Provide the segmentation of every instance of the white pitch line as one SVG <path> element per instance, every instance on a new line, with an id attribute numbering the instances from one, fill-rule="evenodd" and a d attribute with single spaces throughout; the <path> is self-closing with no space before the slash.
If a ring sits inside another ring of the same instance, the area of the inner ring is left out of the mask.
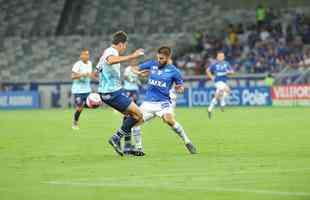
<path id="1" fill-rule="evenodd" d="M 46 184 L 57 185 L 67 185 L 71 186 L 92 187 L 128 187 L 130 188 L 135 187 L 142 188 L 146 187 L 153 188 L 172 189 L 189 190 L 203 190 L 213 192 L 237 192 L 246 193 L 267 194 L 274 195 L 289 196 L 310 196 L 310 193 L 306 192 L 301 192 L 279 191 L 267 190 L 253 189 L 231 188 L 217 187 L 213 188 L 199 187 L 178 186 L 171 184 L 156 185 L 152 184 L 129 184 L 107 183 L 88 183 L 76 182 L 72 182 L 66 181 L 68 182 L 54 181 L 50 181 L 46 182 L 42 182 Z"/>
<path id="2" fill-rule="evenodd" d="M 266 194 L 278 195 L 289 196 L 310 196 L 310 193 L 304 192 L 297 192 L 281 191 L 265 190 L 253 189 L 249 189 L 231 188 L 213 188 L 212 190 L 216 191 L 231 192 L 242 192 L 249 193 Z"/>
<path id="3" fill-rule="evenodd" d="M 186 172 L 182 171 L 178 172 L 175 171 L 170 173 L 164 174 L 147 175 L 143 176 L 139 175 L 135 175 L 122 177 L 117 178 L 118 182 L 119 180 L 138 179 L 161 178 L 174 177 L 195 176 L 199 176 L 197 177 L 204 176 L 212 176 L 208 178 L 214 180 L 220 179 L 215 177 L 214 176 L 221 175 L 228 175 L 232 176 L 242 174 L 271 173 L 275 174 L 280 173 L 298 172 L 305 171 L 309 171 L 310 173 L 310 168 L 295 168 L 291 169 L 269 169 L 253 171 L 246 170 L 238 171 L 232 171 L 228 173 L 221 173 L 201 172 L 194 171 L 192 172 Z M 98 180 L 98 179 L 95 181 L 99 181 L 116 180 L 115 177 L 105 177 L 104 179 Z M 81 178 L 79 179 L 75 179 L 75 181 L 89 181 L 89 178 Z"/>

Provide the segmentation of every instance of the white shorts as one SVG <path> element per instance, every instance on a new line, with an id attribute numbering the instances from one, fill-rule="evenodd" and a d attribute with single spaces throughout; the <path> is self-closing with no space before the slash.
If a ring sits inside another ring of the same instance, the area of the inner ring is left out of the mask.
<path id="1" fill-rule="evenodd" d="M 170 102 L 143 102 L 141 106 L 139 107 L 143 115 L 143 118 L 145 122 L 150 120 L 156 116 L 161 117 L 166 114 L 173 114 L 174 107 L 173 106 Z"/>
<path id="2" fill-rule="evenodd" d="M 224 82 L 220 81 L 218 82 L 216 82 L 215 85 L 216 89 L 216 93 L 225 91 L 226 89 L 227 87 L 228 89 L 228 85 Z"/>
<path id="3" fill-rule="evenodd" d="M 173 109 L 176 107 L 176 102 L 177 104 L 176 99 L 171 99 L 171 105 Z"/>

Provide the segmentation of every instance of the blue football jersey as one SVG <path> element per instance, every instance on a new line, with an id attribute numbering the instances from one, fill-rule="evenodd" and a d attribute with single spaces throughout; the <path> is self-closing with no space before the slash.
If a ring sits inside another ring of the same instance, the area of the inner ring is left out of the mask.
<path id="1" fill-rule="evenodd" d="M 226 61 L 220 62 L 219 61 L 214 63 L 209 67 L 210 72 L 215 76 L 214 82 L 227 82 L 228 79 L 227 72 L 232 71 L 231 65 Z"/>
<path id="2" fill-rule="evenodd" d="M 160 68 L 158 62 L 154 60 L 151 60 L 146 62 L 139 65 L 140 70 L 146 70 L 146 69 L 150 71 L 145 98 L 143 99 L 146 101 L 157 102 L 166 101 L 170 101 L 170 99 L 169 92 L 175 82 L 176 85 L 183 85 L 183 80 L 180 72 L 174 65 L 170 64 L 165 65 L 164 67 Z"/>

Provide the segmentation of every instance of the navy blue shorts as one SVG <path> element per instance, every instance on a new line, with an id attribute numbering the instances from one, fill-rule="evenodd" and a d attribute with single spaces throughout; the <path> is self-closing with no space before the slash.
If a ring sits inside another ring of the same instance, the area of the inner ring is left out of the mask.
<path id="1" fill-rule="evenodd" d="M 139 96 L 139 94 L 137 90 L 125 90 L 127 96 L 131 98 L 135 103 L 137 103 Z"/>
<path id="2" fill-rule="evenodd" d="M 127 109 L 131 103 L 132 102 L 131 98 L 127 96 L 123 89 L 120 89 L 120 90 L 110 93 L 99 93 L 103 102 L 108 105 L 112 107 L 122 113 L 124 113 Z"/>
<path id="3" fill-rule="evenodd" d="M 74 94 L 74 102 L 75 106 L 80 107 L 85 106 L 86 104 L 86 100 L 88 96 L 90 93 L 83 93 L 79 94 Z"/>

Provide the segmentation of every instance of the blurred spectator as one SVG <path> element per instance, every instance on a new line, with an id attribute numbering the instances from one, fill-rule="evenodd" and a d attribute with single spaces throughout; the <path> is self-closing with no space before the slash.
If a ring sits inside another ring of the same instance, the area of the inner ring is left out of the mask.
<path id="1" fill-rule="evenodd" d="M 261 5 L 258 5 L 256 9 L 256 18 L 258 29 L 260 29 L 265 25 L 267 14 L 266 8 Z"/>
<path id="2" fill-rule="evenodd" d="M 5 89 L 4 85 L 0 83 L 0 92 L 3 91 L 5 91 Z"/>
<path id="3" fill-rule="evenodd" d="M 277 18 L 277 16 L 273 8 L 269 8 L 267 11 L 266 21 L 267 21 L 268 26 L 271 25 L 272 21 L 276 20 Z"/>
<path id="4" fill-rule="evenodd" d="M 309 22 L 308 22 L 309 24 L 305 24 L 301 27 L 301 33 L 302 39 L 305 44 L 310 44 L 310 19 L 309 18 Z"/>
<path id="5" fill-rule="evenodd" d="M 303 62 L 304 63 L 304 67 L 305 67 L 309 68 L 310 66 L 310 49 L 308 49 L 305 55 Z"/>
<path id="6" fill-rule="evenodd" d="M 232 24 L 230 24 L 228 28 L 228 35 L 227 33 L 228 44 L 231 46 L 235 45 L 238 41 L 238 38 L 237 33 L 236 33 Z"/>
<path id="7" fill-rule="evenodd" d="M 286 42 L 288 43 L 292 42 L 294 38 L 292 26 L 290 25 L 288 25 L 286 31 Z"/>
<path id="8" fill-rule="evenodd" d="M 263 17 L 259 17 L 265 26 L 258 27 L 258 24 L 241 24 L 243 23 L 234 24 L 230 23 L 225 30 L 224 35 L 206 33 L 198 32 L 199 38 L 203 35 L 201 51 L 190 52 L 182 57 L 176 60 L 179 67 L 185 70 L 187 75 L 199 74 L 213 62 L 214 53 L 218 50 L 225 52 L 226 58 L 234 67 L 236 72 L 247 73 L 276 73 L 285 68 L 298 69 L 301 67 L 310 67 L 310 50 L 305 50 L 305 40 L 310 40 L 310 20 L 306 16 L 302 14 L 296 18 L 294 23 L 293 17 L 295 13 L 286 12 L 276 13 L 273 9 L 269 9 L 267 14 L 268 20 Z M 265 8 L 262 7 L 257 10 L 260 12 L 266 12 Z M 263 9 L 265 11 L 259 11 L 259 9 Z M 265 23 L 264 19 L 269 21 Z"/>
<path id="9" fill-rule="evenodd" d="M 239 23 L 236 29 L 236 33 L 239 35 L 244 33 L 244 28 L 242 23 Z"/>
<path id="10" fill-rule="evenodd" d="M 304 53 L 301 55 L 300 54 L 298 61 L 299 59 L 299 63 L 298 66 L 302 68 L 309 68 L 310 66 L 310 49 L 305 49 Z"/>
<path id="11" fill-rule="evenodd" d="M 269 40 L 270 34 L 267 29 L 263 29 L 260 33 L 260 38 L 264 43 L 268 38 Z"/>
<path id="12" fill-rule="evenodd" d="M 203 46 L 203 33 L 202 31 L 198 31 L 194 33 L 195 43 L 196 49 L 198 52 L 202 51 L 204 47 Z"/>
<path id="13" fill-rule="evenodd" d="M 270 87 L 273 86 L 274 82 L 274 78 L 271 73 L 268 73 L 264 80 L 265 87 L 266 86 Z"/>

